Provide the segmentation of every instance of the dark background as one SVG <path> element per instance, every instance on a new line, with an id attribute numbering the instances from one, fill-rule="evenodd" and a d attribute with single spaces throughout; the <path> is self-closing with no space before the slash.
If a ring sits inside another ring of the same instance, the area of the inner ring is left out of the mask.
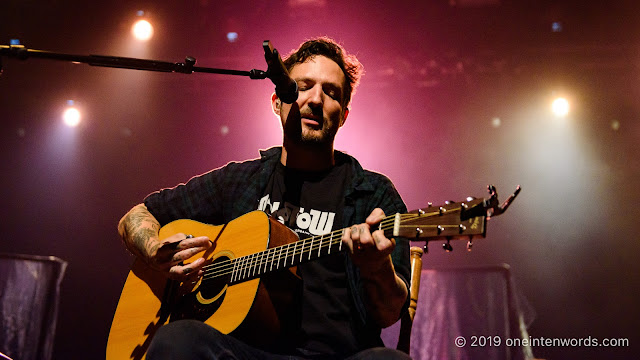
<path id="1" fill-rule="evenodd" d="M 16 38 L 29 48 L 79 54 L 99 54 L 182 61 L 187 54 L 196 57 L 200 66 L 239 69 L 266 69 L 261 44 L 267 38 L 284 54 L 308 37 L 327 35 L 339 41 L 362 61 L 366 71 L 353 102 L 351 116 L 337 138 L 337 147 L 359 158 L 364 166 L 391 176 L 409 208 L 485 194 L 486 184 L 495 184 L 504 199 L 520 183 L 524 191 L 506 214 L 490 221 L 487 239 L 477 241 L 472 252 L 465 252 L 463 243 L 454 243 L 454 253 L 445 253 L 432 243 L 424 267 L 509 263 L 523 299 L 532 338 L 629 338 L 630 347 L 534 347 L 536 357 L 552 359 L 631 358 L 638 350 L 640 244 L 635 226 L 639 218 L 640 132 L 640 6 L 634 1 L 433 0 L 425 2 L 301 0 L 272 1 L 222 0 L 132 2 L 117 0 L 105 3 L 71 0 L 4 0 L 0 25 L 0 45 Z M 2 58 L 4 72 L 0 78 L 1 160 L 1 252 L 57 256 L 69 262 L 62 290 L 54 359 L 103 358 L 111 319 L 132 258 L 124 249 L 116 233 L 116 223 L 126 211 L 156 189 L 171 186 L 230 161 L 258 157 L 257 150 L 281 143 L 280 123 L 270 111 L 269 98 L 274 87 L 266 80 L 207 74 L 182 75 L 102 68 L 38 59 L 24 61 Z M 144 44 L 132 41 L 129 30 L 141 8 L 156 28 L 153 39 Z M 70 98 L 83 112 L 83 121 L 78 128 L 65 128 L 59 116 Z M 553 96 L 565 96 L 571 103 L 570 116 L 560 121 L 549 112 Z M 228 31 L 238 32 L 237 42 L 227 42 Z M 555 21 L 563 31 L 551 31 Z"/>

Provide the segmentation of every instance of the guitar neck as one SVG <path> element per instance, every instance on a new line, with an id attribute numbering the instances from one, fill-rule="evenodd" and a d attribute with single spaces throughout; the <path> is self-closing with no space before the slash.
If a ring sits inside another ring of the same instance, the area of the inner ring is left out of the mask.
<path id="1" fill-rule="evenodd" d="M 232 271 L 231 272 L 230 284 L 238 283 L 250 280 L 272 272 L 288 268 L 323 257 L 333 254 L 340 253 L 346 249 L 341 240 L 344 229 L 342 229 L 323 235 L 314 236 L 294 242 L 231 260 Z"/>
<path id="2" fill-rule="evenodd" d="M 388 216 L 381 221 L 378 229 L 383 230 L 387 238 L 402 236 L 410 240 L 427 241 L 436 240 L 471 239 L 475 237 L 484 237 L 487 203 L 482 199 L 471 199 L 466 202 L 458 203 L 451 202 L 439 207 L 429 207 L 412 211 L 408 213 Z M 324 235 L 318 235 L 248 255 L 228 260 L 214 271 L 212 276 L 228 276 L 230 285 L 253 279 L 269 273 L 294 266 L 346 250 L 341 240 L 345 229 L 340 229 Z"/>

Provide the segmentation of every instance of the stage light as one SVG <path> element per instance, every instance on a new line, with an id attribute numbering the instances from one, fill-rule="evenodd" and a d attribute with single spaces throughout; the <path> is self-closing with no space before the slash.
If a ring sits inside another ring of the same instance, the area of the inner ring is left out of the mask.
<path id="1" fill-rule="evenodd" d="M 564 98 L 561 97 L 554 99 L 551 106 L 553 114 L 557 116 L 558 117 L 565 117 L 568 115 L 570 108 L 568 100 Z"/>
<path id="2" fill-rule="evenodd" d="M 497 128 L 501 126 L 501 119 L 498 117 L 493 117 L 491 121 L 492 126 L 495 128 Z"/>
<path id="3" fill-rule="evenodd" d="M 10 45 L 20 45 L 20 40 L 18 39 L 10 39 Z"/>
<path id="4" fill-rule="evenodd" d="M 228 32 L 227 35 L 227 40 L 231 43 L 235 42 L 238 38 L 238 33 L 236 32 Z"/>
<path id="5" fill-rule="evenodd" d="M 68 107 L 64 111 L 62 117 L 63 121 L 67 126 L 71 127 L 75 127 L 79 125 L 81 119 L 81 115 L 78 109 L 72 105 L 74 105 L 73 100 L 68 100 L 67 103 Z"/>
<path id="6" fill-rule="evenodd" d="M 132 33 L 135 38 L 141 41 L 146 41 L 150 39 L 153 35 L 153 26 L 146 20 L 137 20 L 132 27 Z"/>

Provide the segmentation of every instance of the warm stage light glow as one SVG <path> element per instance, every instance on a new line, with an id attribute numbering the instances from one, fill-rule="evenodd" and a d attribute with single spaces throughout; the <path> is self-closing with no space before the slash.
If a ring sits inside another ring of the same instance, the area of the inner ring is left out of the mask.
<path id="1" fill-rule="evenodd" d="M 620 122 L 618 120 L 614 120 L 611 122 L 611 126 L 612 130 L 617 131 L 620 129 Z"/>
<path id="2" fill-rule="evenodd" d="M 70 127 L 75 127 L 79 125 L 81 119 L 81 115 L 79 111 L 75 108 L 73 107 L 69 107 L 64 111 L 63 116 L 63 120 L 66 125 Z"/>
<path id="3" fill-rule="evenodd" d="M 150 39 L 153 35 L 153 28 L 151 24 L 146 20 L 139 20 L 134 24 L 132 28 L 132 32 L 135 38 L 142 41 L 146 41 Z"/>
<path id="4" fill-rule="evenodd" d="M 569 106 L 569 101 L 564 98 L 556 98 L 552 103 L 552 112 L 558 117 L 565 117 L 568 115 L 570 107 Z"/>

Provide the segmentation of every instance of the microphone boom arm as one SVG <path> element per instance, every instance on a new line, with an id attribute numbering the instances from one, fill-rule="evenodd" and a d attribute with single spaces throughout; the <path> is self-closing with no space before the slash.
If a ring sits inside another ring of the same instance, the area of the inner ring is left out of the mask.
<path id="1" fill-rule="evenodd" d="M 196 62 L 195 58 L 187 56 L 184 63 L 175 63 L 163 61 L 123 57 L 95 55 L 77 55 L 58 53 L 48 51 L 29 49 L 21 45 L 0 45 L 0 56 L 5 56 L 22 60 L 30 58 L 39 58 L 66 61 L 77 63 L 85 63 L 92 66 L 96 66 L 129 69 L 190 74 L 194 72 L 212 73 L 230 75 L 247 76 L 253 79 L 264 79 L 268 77 L 265 71 L 254 69 L 247 71 L 212 68 L 194 66 Z"/>

